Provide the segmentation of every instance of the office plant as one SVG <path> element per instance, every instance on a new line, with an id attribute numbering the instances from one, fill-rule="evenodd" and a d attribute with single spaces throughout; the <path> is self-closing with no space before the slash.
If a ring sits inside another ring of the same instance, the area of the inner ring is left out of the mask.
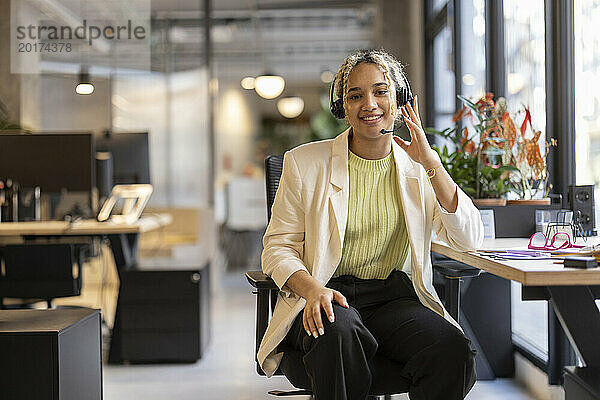
<path id="1" fill-rule="evenodd" d="M 10 121 L 8 110 L 4 103 L 0 100 L 0 131 L 11 130 L 22 130 L 21 126 L 15 123 Z"/>
<path id="2" fill-rule="evenodd" d="M 511 177 L 511 172 L 516 172 L 517 168 L 512 165 L 506 165 L 502 162 L 505 158 L 505 147 L 503 143 L 507 141 L 501 134 L 498 114 L 500 110 L 493 101 L 491 93 L 474 102 L 462 96 L 457 96 L 464 104 L 463 108 L 453 116 L 454 127 L 439 131 L 427 127 L 427 133 L 435 134 L 444 138 L 451 143 L 451 147 L 447 143 L 440 147 L 436 145 L 431 146 L 439 153 L 442 162 L 452 177 L 465 193 L 475 199 L 504 199 L 507 193 L 517 191 L 517 187 Z M 459 124 L 463 119 L 469 124 L 460 127 Z"/>
<path id="3" fill-rule="evenodd" d="M 551 188 L 547 183 L 548 177 L 546 159 L 551 147 L 556 146 L 556 142 L 553 138 L 546 144 L 543 157 L 539 143 L 541 132 L 534 130 L 529 110 L 525 107 L 516 115 L 525 115 L 518 133 L 514 122 L 507 109 L 506 100 L 501 97 L 495 102 L 491 93 L 487 93 L 475 102 L 463 96 L 458 96 L 464 107 L 453 116 L 454 127 L 439 131 L 428 127 L 427 132 L 445 138 L 452 145 L 433 146 L 440 156 L 441 161 L 458 185 L 470 196 L 475 199 L 505 199 L 510 192 L 520 199 L 533 199 L 542 190 L 544 198 Z"/>
<path id="4" fill-rule="evenodd" d="M 517 112 L 517 116 L 524 115 L 523 120 L 518 132 L 514 123 L 510 115 L 506 112 L 503 117 L 504 123 L 504 135 L 510 138 L 505 145 L 507 157 L 506 162 L 517 167 L 518 173 L 514 175 L 519 191 L 520 200 L 531 200 L 536 198 L 541 192 L 541 197 L 546 198 L 553 186 L 548 183 L 549 176 L 547 166 L 547 157 L 552 148 L 557 147 L 557 141 L 553 138 L 549 138 L 542 150 L 542 146 L 543 141 L 540 141 L 543 132 L 534 129 L 531 114 L 528 108 L 524 106 L 522 109 Z"/>

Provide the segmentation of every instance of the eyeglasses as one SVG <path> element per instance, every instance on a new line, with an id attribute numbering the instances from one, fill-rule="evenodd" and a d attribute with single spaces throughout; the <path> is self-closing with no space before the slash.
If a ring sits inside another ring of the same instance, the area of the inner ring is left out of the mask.
<path id="1" fill-rule="evenodd" d="M 565 232 L 556 232 L 550 241 L 542 232 L 537 232 L 531 236 L 529 243 L 528 248 L 534 250 L 544 250 L 549 251 L 565 249 L 572 248 L 582 248 L 585 246 L 576 245 L 571 242 L 571 238 L 569 234 Z"/>

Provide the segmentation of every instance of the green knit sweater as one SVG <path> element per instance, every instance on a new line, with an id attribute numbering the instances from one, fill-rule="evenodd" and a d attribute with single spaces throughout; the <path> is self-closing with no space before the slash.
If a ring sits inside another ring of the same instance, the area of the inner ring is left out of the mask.
<path id="1" fill-rule="evenodd" d="M 408 255 L 409 244 L 392 151 L 384 159 L 374 160 L 364 159 L 349 151 L 348 161 L 349 187 L 348 215 L 341 260 L 333 276 L 350 275 L 363 279 L 385 279 L 394 270 L 402 270 Z M 409 273 L 409 265 L 404 270 Z"/>

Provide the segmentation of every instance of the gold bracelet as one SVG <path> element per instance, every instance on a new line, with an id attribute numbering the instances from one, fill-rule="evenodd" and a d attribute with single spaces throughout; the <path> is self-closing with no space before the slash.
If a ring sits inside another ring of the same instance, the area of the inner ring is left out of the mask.
<path id="1" fill-rule="evenodd" d="M 439 165 L 434 167 L 426 170 L 426 174 L 429 180 L 435 177 L 436 175 L 436 169 L 441 166 L 441 164 Z"/>

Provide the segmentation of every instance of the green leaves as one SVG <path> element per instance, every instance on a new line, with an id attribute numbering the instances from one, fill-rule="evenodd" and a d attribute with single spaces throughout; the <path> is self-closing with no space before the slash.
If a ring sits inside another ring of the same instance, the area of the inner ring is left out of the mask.
<path id="1" fill-rule="evenodd" d="M 0 130 L 18 130 L 22 128 L 17 124 L 13 123 L 9 121 L 9 116 L 8 111 L 5 105 L 0 100 Z"/>

